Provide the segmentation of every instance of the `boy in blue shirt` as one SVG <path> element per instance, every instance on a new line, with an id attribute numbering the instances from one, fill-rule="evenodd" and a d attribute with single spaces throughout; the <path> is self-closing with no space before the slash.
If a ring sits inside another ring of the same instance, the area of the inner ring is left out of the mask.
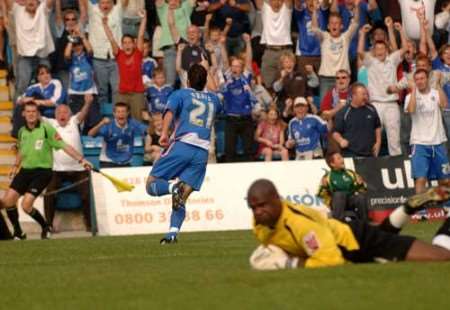
<path id="1" fill-rule="evenodd" d="M 198 64 L 193 64 L 188 72 L 188 84 L 190 88 L 181 89 L 174 92 L 169 98 L 165 111 L 163 121 L 163 127 L 159 142 L 162 147 L 166 148 L 159 160 L 154 165 L 147 182 L 147 193 L 152 196 L 161 196 L 172 193 L 172 210 L 169 233 L 159 242 L 162 244 L 173 243 L 177 241 L 177 236 L 185 217 L 185 203 L 192 191 L 200 189 L 204 179 L 207 165 L 211 131 L 215 115 L 221 110 L 221 105 L 218 97 L 214 94 L 204 90 L 206 85 L 208 75 L 206 69 Z M 173 122 L 177 125 L 169 141 L 169 128 Z M 176 178 L 180 179 L 177 183 L 170 185 L 168 181 Z"/>
<path id="2" fill-rule="evenodd" d="M 308 103 L 306 99 L 302 97 L 297 97 L 294 102 L 294 111 L 295 117 L 289 122 L 288 129 L 288 140 L 286 143 L 286 147 L 290 149 L 295 147 L 296 153 L 296 160 L 308 160 L 324 156 L 323 155 L 320 140 L 321 135 L 326 134 L 328 130 L 326 122 L 316 115 L 308 114 Z"/>
<path id="3" fill-rule="evenodd" d="M 146 91 L 147 109 L 150 114 L 164 113 L 166 105 L 168 99 L 170 95 L 173 91 L 173 87 L 165 83 L 166 79 L 165 78 L 164 70 L 159 68 L 154 70 L 153 77 L 153 84 L 148 87 Z"/>
<path id="4" fill-rule="evenodd" d="M 147 130 L 146 126 L 136 120 L 129 117 L 130 109 L 127 103 L 117 102 L 114 107 L 113 112 L 114 117 L 113 121 L 105 118 L 88 132 L 88 136 L 102 136 L 104 141 L 100 156 L 100 164 L 102 168 L 111 167 L 124 167 L 129 166 L 133 155 L 134 139 L 137 136 L 144 136 Z"/>

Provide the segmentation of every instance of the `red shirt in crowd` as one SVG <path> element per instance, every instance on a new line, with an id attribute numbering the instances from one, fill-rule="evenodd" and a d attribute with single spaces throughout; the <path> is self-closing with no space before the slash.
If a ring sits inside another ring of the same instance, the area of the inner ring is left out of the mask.
<path id="1" fill-rule="evenodd" d="M 334 87 L 328 91 L 323 98 L 321 103 L 320 108 L 321 111 L 325 111 L 333 109 L 339 102 L 338 102 L 335 97 L 336 91 Z M 339 97 L 339 100 L 347 100 L 348 94 L 349 94 L 349 90 L 344 90 L 346 91 L 340 92 L 338 91 L 337 93 Z"/>
<path id="2" fill-rule="evenodd" d="M 122 49 L 119 49 L 116 59 L 118 65 L 119 73 L 119 93 L 143 93 L 145 90 L 142 80 L 142 75 L 141 66 L 142 68 L 143 55 L 141 51 L 137 49 L 130 55 L 126 55 Z"/>

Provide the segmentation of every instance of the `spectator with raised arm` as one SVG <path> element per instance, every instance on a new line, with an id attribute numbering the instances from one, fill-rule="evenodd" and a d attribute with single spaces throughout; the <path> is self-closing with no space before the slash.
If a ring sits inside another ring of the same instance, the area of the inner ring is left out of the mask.
<path id="1" fill-rule="evenodd" d="M 16 97 L 23 94 L 30 83 L 37 68 L 41 64 L 50 65 L 48 57 L 55 49 L 54 44 L 49 25 L 49 14 L 54 4 L 54 0 L 48 0 L 40 2 L 37 0 L 29 0 L 22 2 L 17 2 L 13 0 L 5 0 L 5 9 L 12 12 L 12 16 L 15 21 L 15 31 L 18 57 L 16 63 L 16 76 L 15 91 Z M 16 104 L 13 117 L 13 135 L 17 135 L 19 129 L 23 124 L 22 107 Z M 5 16 L 9 13 L 5 12 Z"/>
<path id="2" fill-rule="evenodd" d="M 93 53 L 93 63 L 97 84 L 99 95 L 98 100 L 100 105 L 111 103 L 109 99 L 110 95 L 113 102 L 117 101 L 118 79 L 118 70 L 113 51 L 103 25 L 104 18 L 107 18 L 108 26 L 112 33 L 115 40 L 119 42 L 122 38 L 122 23 L 123 9 L 127 7 L 129 0 L 118 0 L 116 4 L 111 0 L 100 0 L 95 5 L 89 0 L 79 0 L 81 16 L 86 16 L 86 11 L 88 18 L 88 27 L 89 39 L 92 45 Z M 108 90 L 111 89 L 111 94 Z"/>
<path id="3" fill-rule="evenodd" d="M 69 87 L 68 92 L 69 98 L 68 103 L 72 113 L 76 114 L 81 110 L 85 103 L 86 95 L 94 96 L 88 112 L 84 118 L 83 129 L 83 133 L 86 134 L 93 126 L 99 122 L 101 118 L 100 111 L 100 107 L 97 98 L 97 88 L 94 79 L 94 69 L 92 63 L 93 59 L 92 58 L 93 54 L 92 47 L 84 31 L 81 31 L 79 26 L 76 26 L 73 31 L 72 36 L 68 43 L 64 52 L 65 60 L 69 67 Z"/>
<path id="4" fill-rule="evenodd" d="M 418 15 L 419 21 L 421 25 L 421 32 L 420 49 L 421 53 L 429 56 L 432 62 L 432 69 L 440 71 L 444 74 L 450 74 L 450 44 L 444 44 L 438 51 L 434 42 L 428 30 L 432 25 L 430 25 L 428 20 L 426 19 L 424 15 L 419 13 Z M 446 83 L 443 88 L 447 98 L 450 98 L 450 83 Z"/>
<path id="5" fill-rule="evenodd" d="M 130 167 L 134 149 L 134 143 L 135 137 L 144 137 L 147 131 L 147 126 L 136 120 L 130 117 L 130 110 L 128 104 L 119 102 L 114 105 L 113 112 L 114 119 L 105 118 L 89 131 L 88 136 L 99 136 L 103 137 L 103 145 L 100 156 L 100 165 L 102 168 L 111 167 Z"/>
<path id="6" fill-rule="evenodd" d="M 145 0 L 128 0 L 128 4 L 123 10 L 122 29 L 122 33 L 126 35 L 127 34 L 136 37 L 138 36 L 140 25 L 142 21 L 140 14 L 140 12 L 146 10 L 145 5 Z"/>
<path id="7" fill-rule="evenodd" d="M 73 183 L 82 182 L 76 187 L 80 195 L 83 210 L 84 222 L 87 231 L 91 231 L 91 222 L 89 172 L 85 170 L 83 166 L 76 160 L 71 157 L 61 150 L 53 150 L 53 171 L 51 180 L 47 188 L 47 192 L 51 192 L 60 188 L 63 181 L 69 181 Z M 73 116 L 69 106 L 64 104 L 57 106 L 55 113 L 55 119 L 47 118 L 43 118 L 43 120 L 53 126 L 61 138 L 75 149 L 79 154 L 83 155 L 83 151 L 80 134 L 79 127 L 85 120 L 89 112 L 93 99 L 93 95 L 87 94 L 82 109 Z M 44 209 L 47 222 L 53 231 L 53 221 L 55 213 L 56 194 L 44 196 Z"/>
<path id="8" fill-rule="evenodd" d="M 156 0 L 156 4 L 157 12 L 161 26 L 161 34 L 159 44 L 159 48 L 164 52 L 163 65 L 165 72 L 167 83 L 172 86 L 175 84 L 176 76 L 176 66 L 175 68 L 177 48 L 176 47 L 177 42 L 171 33 L 168 16 L 170 10 L 173 10 L 175 28 L 177 29 L 179 36 L 185 40 L 187 39 L 187 27 L 191 24 L 190 17 L 195 6 L 196 0 L 168 0 L 167 4 L 164 0 Z"/>
<path id="9" fill-rule="evenodd" d="M 256 0 L 256 4 L 259 9 L 261 9 L 263 28 L 261 39 L 261 44 L 265 44 L 265 50 L 262 57 L 261 70 L 264 85 L 268 88 L 271 88 L 277 76 L 279 69 L 279 60 L 282 54 L 288 51 L 292 51 L 291 25 L 292 13 L 292 0 Z"/>
<path id="10" fill-rule="evenodd" d="M 296 50 L 298 71 L 299 71 L 306 75 L 305 66 L 308 65 L 312 65 L 316 71 L 320 68 L 321 55 L 320 46 L 320 42 L 316 35 L 312 31 L 312 14 L 313 10 L 317 10 L 316 0 L 296 0 L 294 10 L 294 21 L 296 22 L 298 31 L 299 32 Z M 323 0 L 321 3 L 317 13 L 319 28 L 326 31 L 329 10 L 330 0 Z"/>
<path id="11" fill-rule="evenodd" d="M 313 92 L 319 85 L 319 79 L 314 71 L 314 67 L 311 65 L 305 65 L 304 75 L 301 71 L 297 71 L 295 67 L 295 55 L 290 51 L 286 51 L 280 56 L 279 63 L 279 73 L 275 81 L 274 81 L 272 89 L 276 92 L 277 98 L 277 104 L 281 112 L 285 107 L 285 101 L 288 99 L 293 99 L 297 97 L 310 97 L 312 101 Z"/>
<path id="12" fill-rule="evenodd" d="M 322 99 L 325 94 L 335 83 L 336 72 L 341 69 L 345 69 L 351 73 L 349 59 L 348 55 L 351 41 L 353 36 L 357 30 L 359 18 L 359 6 L 360 0 L 355 0 L 354 17 L 346 32 L 342 33 L 343 24 L 342 23 L 342 17 L 336 13 L 331 13 L 329 17 L 328 26 L 328 31 L 322 31 L 319 27 L 317 12 L 319 8 L 316 2 L 312 17 L 312 30 L 320 40 L 321 44 L 321 65 L 319 70 L 320 84 L 320 98 Z"/>
<path id="13" fill-rule="evenodd" d="M 395 28 L 402 34 L 402 49 L 389 54 L 389 47 L 386 41 L 376 41 L 370 52 L 365 52 L 365 44 L 366 34 L 371 30 L 371 26 L 367 24 L 359 31 L 358 53 L 363 65 L 367 68 L 368 74 L 368 86 L 370 102 L 376 109 L 382 125 L 386 132 L 388 143 L 389 155 L 394 156 L 401 154 L 400 135 L 400 109 L 398 103 L 399 98 L 397 94 L 388 92 L 389 86 L 397 82 L 397 67 L 402 62 L 406 49 L 406 36 L 400 23 L 395 23 Z"/>
<path id="14" fill-rule="evenodd" d="M 251 85 L 252 75 L 251 71 L 252 57 L 250 37 L 248 34 L 244 34 L 243 39 L 246 43 L 246 56 L 245 60 L 237 57 L 230 57 L 229 61 L 224 43 L 222 46 L 224 56 L 224 67 L 227 71 L 224 74 L 224 82 L 221 88 L 221 93 L 223 97 L 225 118 L 225 158 L 226 162 L 237 161 L 236 146 L 238 137 L 240 137 L 243 143 L 243 161 L 250 161 L 252 157 L 254 130 L 255 125 L 252 119 L 252 111 L 256 101 L 251 91 Z"/>
<path id="15" fill-rule="evenodd" d="M 237 56 L 245 47 L 245 45 L 241 38 L 242 33 L 250 33 L 250 23 L 248 15 L 251 9 L 249 0 L 210 0 L 210 4 L 207 11 L 214 14 L 211 23 L 221 29 L 225 29 L 228 23 L 227 20 L 232 22 L 229 30 L 226 34 L 227 38 L 226 42 L 227 52 L 230 56 Z"/>
<path id="16" fill-rule="evenodd" d="M 408 37 L 414 40 L 420 40 L 420 24 L 417 19 L 416 14 L 419 13 L 424 15 L 426 19 L 430 22 L 430 26 L 434 24 L 435 8 L 436 0 L 398 0 L 399 5 L 400 5 L 402 21 L 406 33 Z M 430 35 L 433 33 L 433 27 L 428 28 Z"/>
<path id="17" fill-rule="evenodd" d="M 146 23 L 146 10 L 142 10 L 138 13 L 142 20 L 139 29 L 137 40 L 132 36 L 126 34 L 122 37 L 121 42 L 122 48 L 120 48 L 108 24 L 108 17 L 103 17 L 103 26 L 111 46 L 113 54 L 117 62 L 119 70 L 119 86 L 117 100 L 128 104 L 130 108 L 130 115 L 135 119 L 142 120 L 142 112 L 144 109 L 144 91 L 145 91 L 142 79 L 142 72 L 143 50 L 144 39 Z"/>
<path id="18" fill-rule="evenodd" d="M 447 98 L 442 89 L 432 89 L 429 83 L 427 71 L 420 69 L 414 73 L 414 82 L 410 83 L 411 93 L 405 98 L 405 111 L 411 114 L 412 126 L 410 142 L 412 149 L 411 165 L 412 175 L 415 181 L 415 189 L 416 193 L 420 193 L 424 192 L 428 181 L 434 180 L 438 180 L 439 184 L 448 186 L 450 175 L 449 171 L 450 166 L 447 151 L 445 144 L 447 140 L 444 125 L 442 119 L 442 110 L 448 106 Z"/>
<path id="19" fill-rule="evenodd" d="M 369 22 L 369 19 L 372 20 L 372 25 L 378 21 L 382 21 L 381 17 L 381 13 L 378 9 L 378 5 L 376 0 L 361 1 L 349 0 L 342 1 L 341 4 L 338 4 L 338 0 L 333 0 L 330 10 L 332 12 L 338 13 L 342 17 L 343 31 L 346 31 L 349 27 L 352 21 L 352 19 L 356 19 L 358 23 L 358 29 Z M 355 78 L 356 76 L 356 64 L 357 56 L 358 36 L 358 32 L 356 32 L 351 41 L 349 49 L 349 54 L 351 66 L 352 73 Z M 354 16 L 355 5 L 359 5 L 359 18 Z M 365 41 L 365 46 L 368 46 L 367 41 Z"/>
<path id="20" fill-rule="evenodd" d="M 64 54 L 66 47 L 73 37 L 78 36 L 73 32 L 79 29 L 79 25 L 78 12 L 72 9 L 62 10 L 62 0 L 55 0 L 55 22 L 56 26 L 55 51 L 50 55 L 51 67 L 53 75 L 60 79 L 65 89 L 68 89 L 69 85 L 69 65 L 65 61 Z"/>
<path id="21" fill-rule="evenodd" d="M 437 29 L 447 31 L 448 35 L 447 43 L 450 43 L 450 0 L 446 0 L 441 2 L 441 12 L 436 15 L 435 18 L 435 25 Z"/>

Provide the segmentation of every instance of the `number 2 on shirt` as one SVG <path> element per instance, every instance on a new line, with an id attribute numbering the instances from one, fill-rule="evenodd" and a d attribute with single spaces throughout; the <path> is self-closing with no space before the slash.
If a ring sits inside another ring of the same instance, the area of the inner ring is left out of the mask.
<path id="1" fill-rule="evenodd" d="M 195 106 L 195 108 L 191 111 L 189 115 L 190 123 L 196 126 L 210 128 L 212 124 L 214 109 L 214 105 L 213 103 L 209 101 L 206 103 L 197 99 L 193 98 L 192 97 L 192 102 Z M 205 112 L 207 112 L 206 127 L 205 124 Z M 206 105 L 208 105 L 208 111 L 204 111 L 206 110 Z"/>

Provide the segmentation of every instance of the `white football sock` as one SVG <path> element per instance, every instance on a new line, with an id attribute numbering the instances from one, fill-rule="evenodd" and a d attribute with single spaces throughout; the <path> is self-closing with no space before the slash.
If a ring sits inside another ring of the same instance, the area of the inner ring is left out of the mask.
<path id="1" fill-rule="evenodd" d="M 446 249 L 449 250 L 450 250 L 450 236 L 443 234 L 439 234 L 434 237 L 432 241 L 432 244 Z"/>
<path id="2" fill-rule="evenodd" d="M 410 219 L 410 215 L 408 215 L 405 211 L 404 206 L 401 206 L 397 208 L 389 215 L 389 219 L 393 227 L 400 229 L 403 228 L 404 225 L 408 223 Z"/>

